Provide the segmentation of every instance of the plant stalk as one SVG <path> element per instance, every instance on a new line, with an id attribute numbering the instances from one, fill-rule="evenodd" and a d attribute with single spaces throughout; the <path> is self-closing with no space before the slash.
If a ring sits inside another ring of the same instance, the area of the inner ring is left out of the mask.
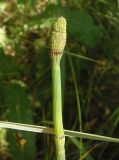
<path id="1" fill-rule="evenodd" d="M 52 79 L 53 95 L 53 118 L 54 124 L 55 140 L 56 148 L 57 160 L 65 160 L 65 149 L 64 147 L 65 143 L 65 139 L 63 127 L 62 114 L 62 103 L 61 86 L 61 82 L 60 65 L 60 55 L 57 55 L 54 59 L 54 60 L 52 64 Z"/>
<path id="2" fill-rule="evenodd" d="M 64 17 L 59 17 L 54 24 L 53 27 L 51 34 L 50 45 L 50 53 L 52 65 L 52 83 L 53 101 L 53 116 L 54 128 L 55 138 L 56 150 L 57 160 L 65 160 L 65 138 L 63 126 L 62 113 L 62 102 L 61 85 L 61 80 L 60 65 L 60 61 L 63 54 L 64 46 L 65 48 L 66 38 L 66 21 Z"/>

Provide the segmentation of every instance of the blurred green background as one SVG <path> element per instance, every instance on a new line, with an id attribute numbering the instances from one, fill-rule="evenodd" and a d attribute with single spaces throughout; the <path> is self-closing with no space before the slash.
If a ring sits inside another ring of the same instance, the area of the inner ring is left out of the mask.
<path id="1" fill-rule="evenodd" d="M 79 118 L 79 109 L 77 103 L 80 97 L 82 116 L 83 132 L 93 133 L 103 135 L 115 137 L 119 137 L 119 52 L 119 0 L 0 0 L 0 120 L 31 124 L 43 125 L 46 126 L 53 127 L 52 120 L 52 102 L 51 69 L 49 54 L 49 38 L 52 25 L 55 19 L 60 16 L 64 16 L 67 21 L 67 42 L 61 64 L 62 78 L 63 112 L 64 128 L 72 130 L 80 131 Z M 42 160 L 55 160 L 54 141 L 52 136 L 10 130 L 0 129 L 0 160 Z M 83 140 L 83 155 L 82 160 L 119 160 L 119 144 L 107 143 L 88 140 Z M 66 138 L 66 154 L 67 160 L 79 160 L 80 147 L 78 139 Z M 100 61 L 100 63 L 94 62 L 80 58 L 80 55 Z M 73 54 L 68 54 L 70 52 Z"/>

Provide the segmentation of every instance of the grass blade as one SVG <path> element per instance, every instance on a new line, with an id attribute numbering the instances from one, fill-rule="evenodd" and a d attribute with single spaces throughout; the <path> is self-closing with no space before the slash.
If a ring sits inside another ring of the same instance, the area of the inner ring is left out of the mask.
<path id="1" fill-rule="evenodd" d="M 53 128 L 49 128 L 44 126 L 31 125 L 19 123 L 9 122 L 0 121 L 0 128 L 5 128 L 19 130 L 34 132 L 38 133 L 53 134 L 54 134 L 54 130 Z M 115 138 L 109 137 L 98 135 L 88 133 L 73 131 L 68 130 L 64 130 L 65 136 L 72 137 L 81 138 L 95 140 L 110 142 L 119 143 L 119 138 Z"/>
<path id="2" fill-rule="evenodd" d="M 68 56 L 71 69 L 73 79 L 74 83 L 76 97 L 77 103 L 78 112 L 79 124 L 80 132 L 82 132 L 82 116 L 81 111 L 80 100 L 79 96 L 77 83 L 76 78 L 76 77 L 73 65 L 71 58 L 71 57 Z M 80 140 L 80 159 L 81 157 L 81 156 L 83 152 L 83 141 L 81 137 Z"/>
<path id="3" fill-rule="evenodd" d="M 102 62 L 88 57 L 81 55 L 72 53 L 72 52 L 65 51 L 66 54 L 73 56 L 77 58 L 81 58 L 81 59 L 93 62 L 97 63 L 101 65 L 102 63 Z"/>

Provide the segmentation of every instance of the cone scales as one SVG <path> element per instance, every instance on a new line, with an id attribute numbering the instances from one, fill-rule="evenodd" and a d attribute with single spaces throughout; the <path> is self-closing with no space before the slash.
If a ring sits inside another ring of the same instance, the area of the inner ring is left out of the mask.
<path id="1" fill-rule="evenodd" d="M 55 22 L 52 29 L 50 41 L 50 54 L 53 55 L 63 54 L 63 52 L 66 42 L 66 20 L 65 18 L 61 16 L 61 17 L 58 18 Z"/>

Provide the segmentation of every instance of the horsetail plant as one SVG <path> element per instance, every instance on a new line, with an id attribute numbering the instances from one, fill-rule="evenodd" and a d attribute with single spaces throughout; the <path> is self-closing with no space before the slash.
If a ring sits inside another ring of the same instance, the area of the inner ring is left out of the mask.
<path id="1" fill-rule="evenodd" d="M 52 83 L 53 101 L 53 116 L 54 128 L 55 138 L 56 150 L 57 160 L 65 160 L 65 138 L 63 126 L 62 115 L 62 103 L 61 86 L 61 82 L 60 65 L 60 61 L 63 54 L 63 52 L 66 42 L 66 21 L 64 17 L 59 17 L 54 23 L 51 34 L 50 41 L 50 53 L 52 68 Z"/>

